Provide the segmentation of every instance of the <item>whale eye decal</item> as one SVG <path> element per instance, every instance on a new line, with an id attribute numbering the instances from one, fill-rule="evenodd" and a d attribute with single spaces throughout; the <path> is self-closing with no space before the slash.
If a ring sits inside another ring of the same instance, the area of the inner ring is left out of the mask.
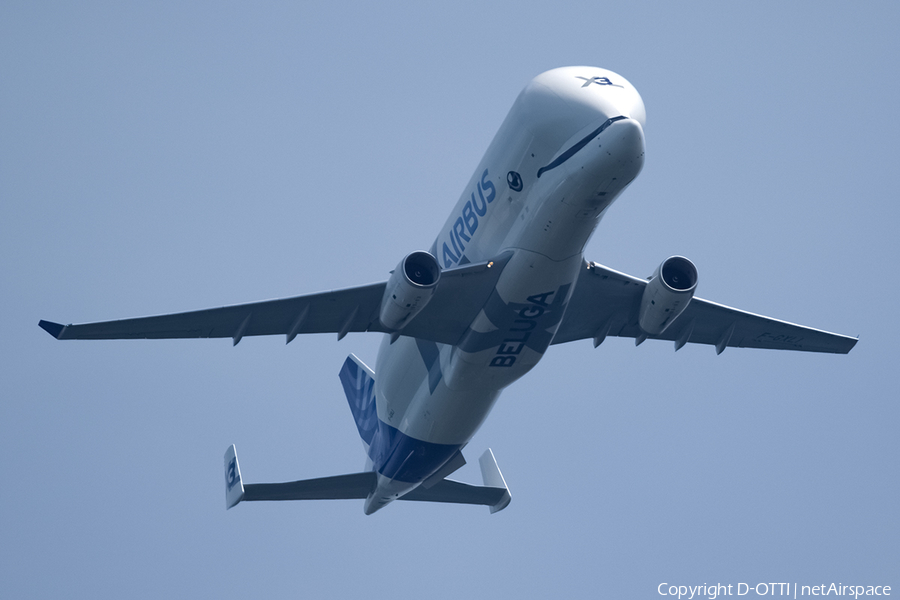
<path id="1" fill-rule="evenodd" d="M 507 176 L 507 181 L 510 188 L 514 191 L 518 192 L 523 189 L 523 182 L 521 177 L 518 173 L 514 171 L 510 171 Z"/>

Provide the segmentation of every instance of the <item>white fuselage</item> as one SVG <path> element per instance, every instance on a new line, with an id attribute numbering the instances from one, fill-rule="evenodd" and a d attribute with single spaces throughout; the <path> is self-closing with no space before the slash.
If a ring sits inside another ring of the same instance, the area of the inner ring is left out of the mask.
<path id="1" fill-rule="evenodd" d="M 457 345 L 436 344 L 401 336 L 391 343 L 389 335 L 384 338 L 377 357 L 376 397 L 378 418 L 407 437 L 429 444 L 463 447 L 486 418 L 501 390 L 535 367 L 553 338 L 583 263 L 582 250 L 611 202 L 642 170 L 644 153 L 644 105 L 636 90 L 620 75 L 595 67 L 565 67 L 540 74 L 521 92 L 431 249 L 443 269 L 490 260 L 505 252 L 513 252 L 491 297 Z M 377 489 L 366 502 L 366 513 L 370 513 L 414 488 L 443 465 L 430 462 L 406 482 L 381 473 Z M 417 461 L 414 451 L 403 460 Z"/>

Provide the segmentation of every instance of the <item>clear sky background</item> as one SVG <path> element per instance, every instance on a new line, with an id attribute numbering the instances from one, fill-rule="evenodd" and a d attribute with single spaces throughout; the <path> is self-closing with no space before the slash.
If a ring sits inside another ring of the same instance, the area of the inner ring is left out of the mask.
<path id="1" fill-rule="evenodd" d="M 896 2 L 610 3 L 597 2 L 410 3 L 51 3 L 7 1 L 0 5 L 0 443 L 0 577 L 4 597 L 157 598 L 161 597 L 656 598 L 658 584 L 791 582 L 890 585 L 900 594 L 900 407 L 898 188 L 900 6 Z M 285 346 L 283 337 L 213 340 L 57 342 L 37 327 L 38 319 L 80 322 L 195 309 L 382 281 L 405 253 L 430 246 L 520 89 L 543 70 L 572 64 L 599 65 L 628 77 L 645 100 L 647 155 L 644 171 L 607 214 L 587 248 L 586 258 L 643 277 L 671 254 L 688 255 L 700 269 L 698 297 L 861 338 L 849 356 L 730 349 L 719 356 L 709 347 L 609 339 L 595 351 L 589 340 L 551 348 L 535 371 L 506 391 L 471 445 L 460 479 L 480 484 L 476 456 L 491 446 L 513 494 L 511 506 L 494 516 L 482 507 L 397 503 L 367 518 L 359 501 L 247 504 L 225 512 L 222 455 L 235 442 L 248 482 L 282 481 L 358 471 L 365 458 L 336 374 L 350 351 L 373 366 L 379 335 L 307 336 Z"/>

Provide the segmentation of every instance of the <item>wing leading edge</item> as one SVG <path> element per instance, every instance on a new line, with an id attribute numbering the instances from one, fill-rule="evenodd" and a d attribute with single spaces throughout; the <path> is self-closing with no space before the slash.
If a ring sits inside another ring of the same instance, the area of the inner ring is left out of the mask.
<path id="1" fill-rule="evenodd" d="M 38 325 L 57 339 L 162 339 L 185 338 L 232 338 L 235 345 L 245 336 L 285 335 L 288 344 L 297 334 L 318 333 L 337 333 L 339 339 L 350 332 L 391 332 L 379 322 L 379 313 L 386 281 L 362 286 L 287 298 L 170 314 L 73 325 L 64 325 L 42 320 Z M 443 272 L 434 296 L 427 306 L 401 330 L 402 334 L 440 343 L 456 343 L 488 298 L 511 255 L 507 253 L 491 261 L 468 265 Z"/>
<path id="2" fill-rule="evenodd" d="M 646 281 L 614 270 L 596 263 L 587 263 L 580 275 L 559 329 L 552 343 L 556 344 L 582 339 L 593 339 L 596 347 L 608 336 L 635 338 L 639 344 L 645 339 L 660 339 L 674 341 L 676 351 L 689 342 L 711 345 L 720 353 L 727 347 L 763 348 L 846 354 L 856 345 L 857 338 L 828 332 L 758 315 L 695 297 L 681 315 L 660 335 L 646 335 L 638 325 L 638 311 Z"/>

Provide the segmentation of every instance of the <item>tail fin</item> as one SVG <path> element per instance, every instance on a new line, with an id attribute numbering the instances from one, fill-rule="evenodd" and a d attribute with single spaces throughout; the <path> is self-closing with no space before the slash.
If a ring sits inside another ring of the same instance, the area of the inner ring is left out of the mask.
<path id="1" fill-rule="evenodd" d="M 495 458 L 491 449 L 489 447 L 479 459 L 484 485 L 497 489 L 505 490 L 498 502 L 490 506 L 490 510 L 491 514 L 504 509 L 511 502 L 511 496 L 507 485 L 500 471 Z"/>
<path id="2" fill-rule="evenodd" d="M 244 497 L 245 490 L 241 479 L 240 470 L 236 454 L 235 446 L 231 445 L 226 452 L 224 458 L 226 489 L 226 510 L 231 508 L 240 502 Z"/>
<path id="3" fill-rule="evenodd" d="M 360 436 L 367 448 L 371 445 L 373 437 L 377 427 L 374 372 L 354 355 L 350 354 L 341 369 L 339 375 L 343 387 Z"/>

